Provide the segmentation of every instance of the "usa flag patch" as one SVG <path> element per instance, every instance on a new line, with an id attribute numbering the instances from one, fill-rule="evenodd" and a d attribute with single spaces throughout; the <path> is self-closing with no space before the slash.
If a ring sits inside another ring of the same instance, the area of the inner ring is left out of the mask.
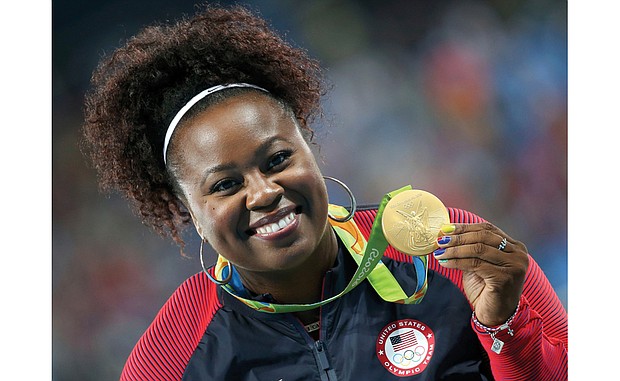
<path id="1" fill-rule="evenodd" d="M 376 344 L 377 355 L 383 366 L 391 373 L 400 377 L 406 377 L 418 374 L 424 371 L 433 356 L 435 343 L 435 339 L 433 331 L 425 324 L 417 320 L 411 319 L 404 319 L 390 323 L 383 328 L 378 336 Z"/>

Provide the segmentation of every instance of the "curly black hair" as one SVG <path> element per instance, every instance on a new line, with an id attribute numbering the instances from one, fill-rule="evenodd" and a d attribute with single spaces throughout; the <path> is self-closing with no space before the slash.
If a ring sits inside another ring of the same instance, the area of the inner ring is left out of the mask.
<path id="1" fill-rule="evenodd" d="M 222 7 L 204 5 L 191 17 L 185 16 L 179 20 L 168 24 L 154 24 L 143 29 L 111 54 L 101 60 L 93 73 L 90 90 L 86 93 L 85 102 L 82 149 L 97 171 L 102 191 L 118 191 L 128 200 L 143 222 L 162 236 L 172 238 L 183 249 L 184 243 L 180 233 L 192 221 L 178 194 L 173 176 L 164 163 L 162 155 L 164 136 L 168 125 L 181 107 L 200 91 L 215 85 L 244 82 L 253 84 L 268 90 L 270 95 L 292 111 L 310 142 L 313 132 L 309 126 L 314 118 L 321 115 L 320 99 L 325 93 L 324 79 L 318 61 L 310 58 L 305 50 L 294 47 L 277 34 L 266 21 L 250 10 L 242 6 Z M 252 89 L 233 89 L 225 92 L 232 94 Z"/>

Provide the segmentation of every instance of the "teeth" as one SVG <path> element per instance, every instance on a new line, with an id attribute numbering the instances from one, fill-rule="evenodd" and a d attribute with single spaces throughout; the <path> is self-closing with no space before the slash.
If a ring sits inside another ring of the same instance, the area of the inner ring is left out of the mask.
<path id="1" fill-rule="evenodd" d="M 255 230 L 259 234 L 268 234 L 273 233 L 285 228 L 287 226 L 293 221 L 295 217 L 294 212 L 290 213 L 275 223 L 268 224 L 260 227 Z"/>

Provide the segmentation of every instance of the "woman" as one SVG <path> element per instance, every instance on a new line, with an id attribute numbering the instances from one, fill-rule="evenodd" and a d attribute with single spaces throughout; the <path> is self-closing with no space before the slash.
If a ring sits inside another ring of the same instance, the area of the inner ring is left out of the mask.
<path id="1" fill-rule="evenodd" d="M 132 202 L 144 222 L 184 247 L 180 231 L 191 222 L 204 242 L 219 254 L 218 264 L 186 280 L 169 299 L 131 353 L 120 378 L 125 380 L 288 380 L 418 379 L 422 380 L 565 379 L 567 359 L 566 313 L 545 277 L 523 244 L 471 213 L 449 207 L 444 211 L 448 219 L 436 236 L 436 248 L 431 255 L 413 258 L 384 245 L 378 226 L 387 201 L 408 189 L 388 193 L 377 210 L 350 212 L 329 204 L 325 181 L 311 151 L 313 118 L 320 115 L 319 101 L 324 89 L 320 66 L 300 50 L 289 46 L 269 28 L 266 22 L 245 9 L 207 7 L 189 20 L 146 28 L 100 63 L 93 77 L 93 88 L 86 98 L 85 142 L 105 188 L 120 190 Z"/>

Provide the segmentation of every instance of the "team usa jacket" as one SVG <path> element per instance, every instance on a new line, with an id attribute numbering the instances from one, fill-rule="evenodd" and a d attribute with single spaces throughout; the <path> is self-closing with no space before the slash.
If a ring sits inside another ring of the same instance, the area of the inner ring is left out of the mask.
<path id="1" fill-rule="evenodd" d="M 213 283 L 202 272 L 190 277 L 174 292 L 131 352 L 120 377 L 121 381 L 171 380 L 196 381 L 208 380 L 245 381 L 454 380 L 567 380 L 567 318 L 565 310 L 539 266 L 531 258 L 519 307 L 511 324 L 512 336 L 504 329 L 495 336 L 505 344 L 498 355 L 491 349 L 494 339 L 472 322 L 472 309 L 463 292 L 462 273 L 458 270 L 441 268 L 431 254 L 429 258 L 428 291 L 420 304 L 388 303 L 381 299 L 367 280 L 335 301 L 321 307 L 319 341 L 314 341 L 294 315 L 264 313 L 250 308 Z M 346 287 L 357 265 L 341 246 L 335 266 L 324 276 L 323 299 L 336 294 Z M 409 295 L 415 290 L 416 276 L 410 257 L 388 247 L 382 260 Z M 354 221 L 367 239 L 376 213 L 374 208 L 356 211 Z M 474 223 L 483 221 L 480 217 L 459 209 L 447 208 L 453 223 Z"/>

